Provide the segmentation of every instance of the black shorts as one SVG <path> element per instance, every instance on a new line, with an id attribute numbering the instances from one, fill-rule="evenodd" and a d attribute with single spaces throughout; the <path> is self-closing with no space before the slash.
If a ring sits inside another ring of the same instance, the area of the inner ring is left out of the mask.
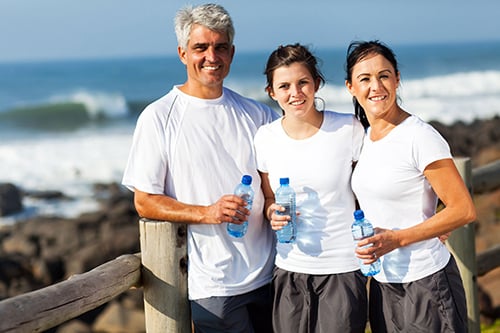
<path id="1" fill-rule="evenodd" d="M 320 275 L 314 275 L 290 272 L 279 268 L 275 268 L 272 281 L 273 289 L 273 328 L 275 333 L 294 333 L 319 332 L 340 333 L 364 333 L 367 319 L 367 291 L 366 286 L 367 278 L 359 271 L 338 274 Z"/>
<path id="2" fill-rule="evenodd" d="M 459 272 L 455 260 L 452 256 L 446 267 L 432 275 L 416 281 L 407 283 L 380 283 L 373 279 L 370 284 L 370 302 L 369 309 L 370 325 L 373 333 L 397 332 L 418 333 L 424 332 L 429 333 L 442 333 L 447 332 L 452 333 L 466 333 L 468 329 L 467 325 L 468 321 L 465 294 Z"/>
<path id="3" fill-rule="evenodd" d="M 228 333 L 272 333 L 271 314 L 271 302 L 272 302 L 270 285 L 268 284 L 253 291 L 240 295 L 224 297 L 213 297 L 195 300 L 190 301 L 191 309 L 191 315 L 195 333 L 219 333 L 223 332 Z"/>

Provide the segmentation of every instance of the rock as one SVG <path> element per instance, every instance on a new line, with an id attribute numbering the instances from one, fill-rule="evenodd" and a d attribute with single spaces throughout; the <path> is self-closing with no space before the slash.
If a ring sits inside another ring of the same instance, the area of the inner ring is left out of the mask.
<path id="1" fill-rule="evenodd" d="M 68 199 L 64 194 L 63 192 L 54 190 L 50 191 L 49 190 L 45 191 L 26 191 L 24 192 L 24 196 L 25 196 L 38 199 L 46 199 L 44 200 L 51 199 Z"/>
<path id="2" fill-rule="evenodd" d="M 145 327 L 145 317 L 143 312 L 136 309 L 127 308 L 120 303 L 113 301 L 108 303 L 106 308 L 99 316 L 96 320 L 92 328 L 92 330 L 96 332 L 119 333 L 137 333 L 146 332 Z"/>
<path id="3" fill-rule="evenodd" d="M 12 234 L 4 239 L 2 243 L 2 250 L 6 253 L 10 253 L 14 254 L 15 253 L 23 255 L 27 257 L 35 257 L 39 255 L 39 247 L 37 243 L 28 238 L 24 235 L 20 234 Z"/>
<path id="4" fill-rule="evenodd" d="M 89 325 L 79 320 L 72 320 L 62 325 L 56 330 L 56 333 L 92 333 L 92 331 Z"/>
<path id="5" fill-rule="evenodd" d="M 470 124 L 466 124 L 460 121 L 448 126 L 436 121 L 429 122 L 449 143 L 453 156 L 460 157 L 470 157 L 472 160 L 473 167 L 488 163 L 493 161 L 499 157 L 498 153 L 500 150 L 500 116 L 496 116 L 490 119 L 480 120 L 475 120 Z M 481 152 L 488 150 L 492 160 L 485 160 L 485 156 L 481 156 Z"/>
<path id="6" fill-rule="evenodd" d="M 30 258 L 17 254 L 11 254 L 0 257 L 0 299 L 8 298 L 31 291 L 40 287 L 40 283 L 34 280 L 31 268 Z"/>
<path id="7" fill-rule="evenodd" d="M 138 216 L 133 205 L 133 195 L 114 183 L 107 186 L 101 184 L 98 188 L 101 207 L 99 211 L 83 214 L 76 218 L 70 219 L 53 216 L 37 216 L 12 225 L 2 226 L 0 233 L 0 300 L 52 285 L 68 278 L 72 275 L 86 272 L 121 255 L 140 252 Z M 142 288 L 122 294 L 114 300 L 122 309 L 118 312 L 127 314 L 128 329 L 120 332 L 145 332 L 143 313 Z M 100 314 L 107 308 L 106 304 L 84 314 L 72 321 L 49 330 L 50 333 L 61 332 L 91 332 L 90 328 Z M 107 322 L 104 318 L 100 322 Z"/>
<path id="8" fill-rule="evenodd" d="M 482 286 L 478 286 L 478 301 L 480 313 L 481 316 L 483 316 L 482 321 L 487 322 L 490 326 L 494 320 L 493 316 L 493 311 L 494 311 L 492 302 L 491 298 L 488 293 L 484 291 L 481 287 Z"/>
<path id="9" fill-rule="evenodd" d="M 10 183 L 0 183 L 0 216 L 4 216 L 9 215 L 16 213 L 21 212 L 23 208 L 22 201 L 22 195 L 20 190 L 14 185 Z"/>

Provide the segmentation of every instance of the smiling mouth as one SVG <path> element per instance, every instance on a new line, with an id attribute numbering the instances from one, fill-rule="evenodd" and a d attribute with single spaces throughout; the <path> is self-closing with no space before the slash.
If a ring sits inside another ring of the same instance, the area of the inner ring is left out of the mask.
<path id="1" fill-rule="evenodd" d="M 290 105 L 297 106 L 301 105 L 305 103 L 305 100 L 302 100 L 298 101 L 294 101 L 289 103 Z"/>
<path id="2" fill-rule="evenodd" d="M 201 67 L 203 68 L 203 69 L 211 71 L 215 71 L 221 68 L 221 66 L 219 65 L 206 65 Z"/>
<path id="3" fill-rule="evenodd" d="M 370 97 L 369 99 L 372 101 L 381 101 L 386 99 L 388 97 L 384 96 L 378 96 L 374 97 Z"/>

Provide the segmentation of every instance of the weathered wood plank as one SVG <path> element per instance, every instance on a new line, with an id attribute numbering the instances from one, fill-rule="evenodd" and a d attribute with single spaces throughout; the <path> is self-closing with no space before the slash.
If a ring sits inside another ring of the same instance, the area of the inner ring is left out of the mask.
<path id="1" fill-rule="evenodd" d="M 478 276 L 481 276 L 498 267 L 500 267 L 500 245 L 497 245 L 479 254 L 476 259 L 477 265 Z"/>
<path id="2" fill-rule="evenodd" d="M 472 171 L 472 177 L 473 189 L 474 193 L 483 193 L 491 191 L 496 189 L 500 187 L 500 160 L 496 161 L 480 167 L 474 168 Z"/>
<path id="3" fill-rule="evenodd" d="M 464 287 L 467 304 L 468 324 L 468 333 L 480 333 L 480 325 L 478 297 L 476 258 L 475 245 L 475 233 L 474 222 L 473 222 L 453 231 L 447 241 L 448 248 L 455 258 L 460 272 Z M 455 164 L 469 191 L 472 192 L 471 161 L 469 158 L 454 158 Z"/>
<path id="4" fill-rule="evenodd" d="M 140 219 L 140 234 L 144 297 L 144 304 L 146 324 L 146 331 L 153 333 L 161 332 L 178 333 L 191 333 L 191 325 L 190 310 L 187 292 L 187 224 L 173 223 L 166 221 L 159 221 Z"/>
<path id="5" fill-rule="evenodd" d="M 75 275 L 66 280 L 48 287 L 7 299 L 0 302 L 0 332 L 40 332 L 56 326 L 68 320 L 76 317 L 105 303 L 134 286 L 141 286 L 141 258 L 137 255 L 123 255 L 112 261 L 106 263 L 86 273 Z"/>

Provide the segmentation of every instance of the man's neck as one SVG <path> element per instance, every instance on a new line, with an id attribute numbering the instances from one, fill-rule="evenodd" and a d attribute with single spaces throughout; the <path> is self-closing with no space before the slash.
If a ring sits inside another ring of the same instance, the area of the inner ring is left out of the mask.
<path id="1" fill-rule="evenodd" d="M 214 99 L 218 98 L 222 95 L 223 89 L 223 85 L 217 86 L 212 86 L 208 87 L 204 86 L 199 86 L 195 87 L 187 82 L 182 85 L 179 88 L 181 91 L 188 95 L 202 99 Z"/>

